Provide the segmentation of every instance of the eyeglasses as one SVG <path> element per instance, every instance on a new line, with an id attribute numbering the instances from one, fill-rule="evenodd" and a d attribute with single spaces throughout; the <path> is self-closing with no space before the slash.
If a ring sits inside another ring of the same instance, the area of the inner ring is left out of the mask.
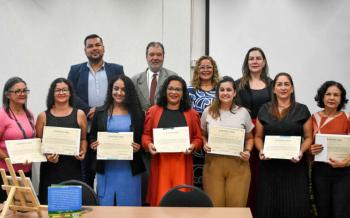
<path id="1" fill-rule="evenodd" d="M 209 70 L 213 69 L 213 66 L 207 65 L 206 66 L 202 65 L 204 66 L 199 66 L 199 69 L 202 70 Z"/>
<path id="2" fill-rule="evenodd" d="M 10 90 L 7 92 L 11 93 L 15 93 L 17 95 L 25 94 L 29 94 L 30 92 L 30 90 L 28 89 L 18 89 L 16 90 Z"/>
<path id="3" fill-rule="evenodd" d="M 173 92 L 178 92 L 179 93 L 183 91 L 183 89 L 181 88 L 169 87 L 166 89 L 170 92 L 175 91 Z"/>
<path id="4" fill-rule="evenodd" d="M 70 92 L 69 89 L 56 89 L 53 91 L 57 94 L 61 94 L 60 93 L 66 94 Z"/>

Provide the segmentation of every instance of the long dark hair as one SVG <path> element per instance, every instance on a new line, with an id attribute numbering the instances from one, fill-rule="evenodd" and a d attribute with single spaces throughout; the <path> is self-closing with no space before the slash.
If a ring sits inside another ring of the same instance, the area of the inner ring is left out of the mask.
<path id="1" fill-rule="evenodd" d="M 290 82 L 293 89 L 293 91 L 290 96 L 290 106 L 282 111 L 281 113 L 279 112 L 278 105 L 277 97 L 275 93 L 273 93 L 271 101 L 272 103 L 272 108 L 271 108 L 273 116 L 274 116 L 279 119 L 282 119 L 288 112 L 291 108 L 294 108 L 296 100 L 295 99 L 295 95 L 294 84 L 291 75 L 285 72 L 281 72 L 276 75 L 272 83 L 273 83 L 273 89 L 275 88 L 276 84 L 277 81 L 280 76 L 286 76 Z"/>
<path id="2" fill-rule="evenodd" d="M 191 101 L 189 95 L 187 91 L 187 87 L 186 83 L 182 77 L 175 75 L 171 75 L 173 76 L 170 76 L 166 79 L 161 87 L 160 92 L 159 90 L 159 95 L 157 99 L 157 105 L 162 106 L 160 107 L 166 108 L 168 103 L 167 102 L 167 90 L 168 86 L 171 81 L 179 81 L 182 85 L 183 95 L 181 99 L 180 104 L 179 111 L 181 111 L 181 112 L 189 110 L 191 107 Z"/>
<path id="3" fill-rule="evenodd" d="M 72 85 L 70 81 L 65 78 L 56 78 L 51 84 L 49 88 L 48 94 L 47 97 L 46 106 L 47 104 L 47 110 L 50 110 L 53 106 L 55 104 L 55 100 L 54 93 L 55 95 L 55 90 L 57 83 L 64 83 L 68 86 L 70 94 L 69 103 L 70 106 L 73 107 L 74 96 L 75 96 L 74 90 Z"/>
<path id="4" fill-rule="evenodd" d="M 10 90 L 15 84 L 19 83 L 23 83 L 27 86 L 26 82 L 21 78 L 19 77 L 13 77 L 9 79 L 8 79 L 5 84 L 3 90 L 2 101 L 3 107 L 10 118 L 13 119 L 13 118 L 10 112 L 10 106 L 9 108 L 10 102 L 8 95 Z M 25 105 L 24 103 L 23 108 L 27 117 L 30 122 L 33 122 L 34 119 L 30 112 L 28 110 L 26 104 Z"/>
<path id="5" fill-rule="evenodd" d="M 120 79 L 124 82 L 125 90 L 125 96 L 124 100 L 122 104 L 132 116 L 139 116 L 142 111 L 135 87 L 131 79 L 128 77 L 124 75 L 119 75 L 115 77 L 114 77 L 109 81 L 107 93 L 103 108 L 108 111 L 108 114 L 111 115 L 113 111 L 114 103 L 114 99 L 112 95 L 113 90 L 113 86 L 116 81 Z"/>
<path id="6" fill-rule="evenodd" d="M 246 54 L 245 57 L 242 67 L 242 77 L 239 84 L 238 85 L 238 89 L 240 90 L 248 87 L 249 89 L 249 81 L 251 78 L 248 62 L 249 60 L 249 56 L 250 52 L 254 51 L 258 51 L 260 52 L 262 56 L 264 61 L 265 61 L 265 65 L 261 73 L 260 78 L 266 85 L 267 87 L 269 84 L 269 69 L 267 60 L 264 52 L 261 48 L 257 47 L 252 47 L 254 48 L 250 48 Z"/>

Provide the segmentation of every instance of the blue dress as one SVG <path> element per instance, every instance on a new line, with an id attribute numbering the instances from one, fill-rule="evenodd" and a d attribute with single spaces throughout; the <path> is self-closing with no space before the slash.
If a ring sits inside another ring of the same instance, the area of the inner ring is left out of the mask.
<path id="1" fill-rule="evenodd" d="M 101 206 L 141 206 L 141 175 L 134 175 L 133 177 L 129 160 L 109 160 L 105 162 L 105 170 L 104 174 L 97 173 L 97 190 L 99 201 Z M 115 115 L 108 117 L 107 122 L 107 132 L 130 132 L 131 120 L 129 113 L 128 115 Z"/>

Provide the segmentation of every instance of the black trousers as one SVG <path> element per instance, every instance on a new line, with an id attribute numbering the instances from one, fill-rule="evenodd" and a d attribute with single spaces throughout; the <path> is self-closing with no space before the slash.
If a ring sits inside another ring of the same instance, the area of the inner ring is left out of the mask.
<path id="1" fill-rule="evenodd" d="M 349 205 L 350 199 L 350 167 L 340 168 L 332 168 L 332 166 L 326 163 L 318 162 L 314 162 L 312 169 L 312 182 L 318 216 L 318 217 L 323 218 L 335 218 L 350 217 L 350 209 Z"/>

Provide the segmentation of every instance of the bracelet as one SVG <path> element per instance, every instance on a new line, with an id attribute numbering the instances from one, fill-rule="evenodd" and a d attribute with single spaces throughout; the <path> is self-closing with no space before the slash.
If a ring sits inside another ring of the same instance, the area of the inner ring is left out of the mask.
<path id="1" fill-rule="evenodd" d="M 251 150 L 246 148 L 245 147 L 244 151 L 249 151 L 247 152 L 251 153 Z"/>

